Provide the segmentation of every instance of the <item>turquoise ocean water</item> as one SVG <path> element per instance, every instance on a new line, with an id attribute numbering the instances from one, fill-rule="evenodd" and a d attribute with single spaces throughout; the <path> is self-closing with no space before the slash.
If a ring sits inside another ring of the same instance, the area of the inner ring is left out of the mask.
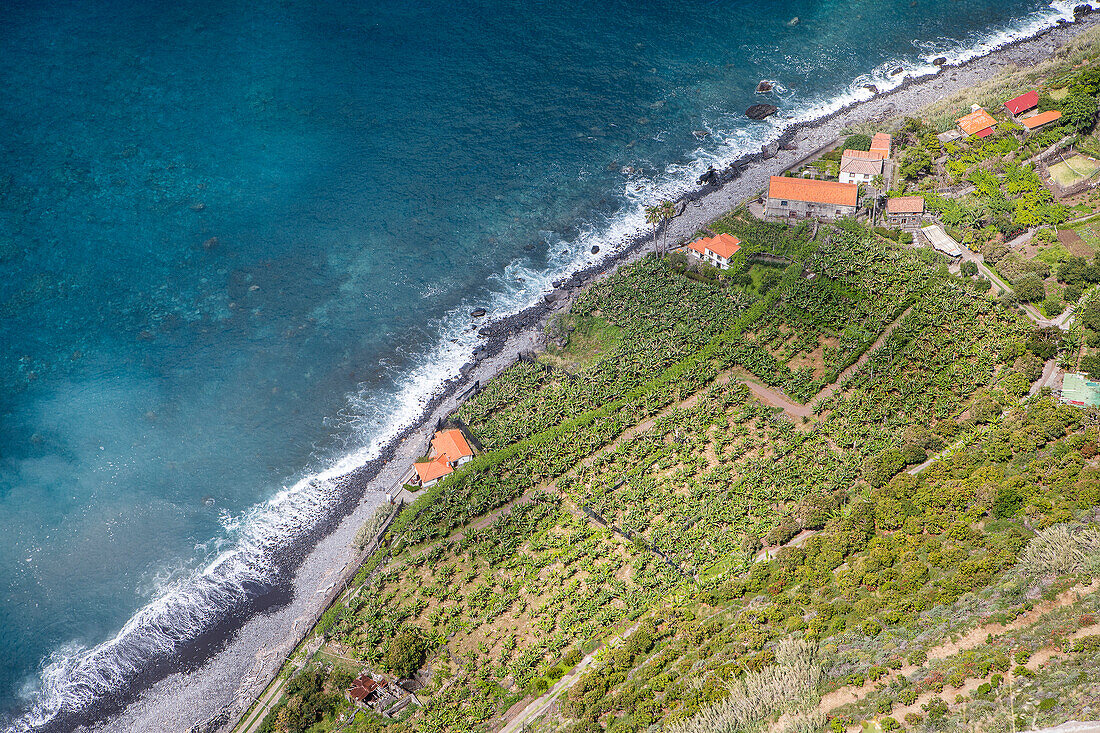
<path id="1" fill-rule="evenodd" d="M 430 391 L 466 361 L 474 342 L 467 313 L 477 305 L 503 316 L 536 301 L 552 280 L 590 261 L 592 243 L 607 252 L 641 225 L 638 205 L 687 190 L 705 167 L 754 151 L 791 119 L 752 124 L 743 115 L 759 79 L 775 79 L 784 116 L 808 116 L 900 81 L 886 72 L 899 64 L 916 75 L 940 52 L 957 61 L 1072 15 L 1072 5 L 1025 0 L 715 0 L 695 3 L 543 2 L 180 2 L 8 0 L 0 32 L 0 526 L 0 726 L 25 731 L 128 686 L 152 656 L 171 661 L 174 645 L 279 571 L 271 559 L 288 538 L 306 533 L 331 499 L 315 476 L 356 466 L 417 413 Z"/>

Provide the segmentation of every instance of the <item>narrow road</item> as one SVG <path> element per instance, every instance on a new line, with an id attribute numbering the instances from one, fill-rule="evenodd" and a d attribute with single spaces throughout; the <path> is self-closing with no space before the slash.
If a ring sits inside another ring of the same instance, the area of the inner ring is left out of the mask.
<path id="1" fill-rule="evenodd" d="M 898 326 L 905 316 L 911 312 L 914 306 L 910 306 L 897 317 L 880 335 L 871 346 L 866 349 L 855 362 L 841 372 L 833 382 L 822 389 L 815 397 L 810 400 L 810 404 L 815 406 L 833 395 L 839 387 L 870 359 L 873 353 L 879 349 L 886 340 Z"/>

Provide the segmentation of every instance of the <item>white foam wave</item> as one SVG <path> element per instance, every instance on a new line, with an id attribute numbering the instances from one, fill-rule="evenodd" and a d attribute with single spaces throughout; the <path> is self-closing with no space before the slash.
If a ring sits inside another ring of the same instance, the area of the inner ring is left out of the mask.
<path id="1" fill-rule="evenodd" d="M 92 648 L 73 643 L 56 650 L 44 664 L 29 711 L 7 730 L 28 733 L 44 726 L 61 713 L 78 711 L 121 687 L 151 663 L 174 653 L 182 643 L 211 628 L 222 613 L 246 601 L 250 585 L 273 582 L 278 571 L 272 560 L 277 550 L 307 533 L 326 512 L 336 494 L 336 479 L 376 458 L 383 447 L 421 415 L 432 398 L 469 358 L 479 340 L 466 312 L 472 306 L 484 306 L 495 319 L 521 312 L 551 290 L 551 283 L 601 259 L 611 257 L 633 237 L 647 230 L 643 207 L 658 201 L 677 198 L 696 188 L 695 180 L 710 167 L 720 168 L 778 138 L 790 125 L 812 121 L 875 95 L 866 85 L 874 85 L 881 94 L 908 80 L 940 73 L 932 61 L 941 55 L 952 65 L 980 57 L 1011 43 L 1034 36 L 1064 20 L 1072 20 L 1074 4 L 1100 7 L 1100 2 L 1076 3 L 1057 0 L 1047 9 L 1033 13 L 1014 26 L 953 47 L 925 44 L 918 58 L 887 62 L 854 80 L 848 88 L 826 100 L 807 100 L 787 118 L 746 127 L 735 117 L 721 112 L 703 125 L 717 143 L 698 148 L 687 163 L 669 165 L 656 177 L 634 176 L 623 183 L 623 209 L 605 221 L 589 222 L 571 242 L 554 242 L 546 269 L 536 269 L 524 260 L 515 261 L 492 279 L 495 290 L 487 303 L 465 303 L 445 315 L 438 324 L 439 343 L 397 380 L 397 388 L 387 395 L 365 392 L 352 396 L 345 415 L 363 442 L 322 471 L 305 477 L 243 515 L 222 517 L 226 537 L 214 541 L 221 553 L 201 570 L 168 580 L 150 603 L 138 611 L 113 638 Z M 598 257 L 589 253 L 594 245 L 601 249 Z"/>

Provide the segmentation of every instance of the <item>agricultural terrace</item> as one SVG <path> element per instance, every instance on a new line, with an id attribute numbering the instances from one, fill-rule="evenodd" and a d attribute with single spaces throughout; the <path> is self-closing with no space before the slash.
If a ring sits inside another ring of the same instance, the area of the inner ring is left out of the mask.
<path id="1" fill-rule="evenodd" d="M 1012 582 L 1021 551 L 1038 530 L 1087 517 L 1100 500 L 1095 428 L 1082 425 L 1085 413 L 1027 393 L 1053 348 L 1023 317 L 928 259 L 929 252 L 893 246 L 858 225 L 781 232 L 793 261 L 762 294 L 751 280 L 695 278 L 666 260 L 649 258 L 594 285 L 554 329 L 555 353 L 514 365 L 463 408 L 461 415 L 489 450 L 422 495 L 390 528 L 388 563 L 376 554 L 358 575 L 351 599 L 328 610 L 321 624 L 324 646 L 292 679 L 295 691 L 264 721 L 265 730 L 430 731 L 490 730 L 570 675 L 537 724 L 578 733 L 645 730 L 654 723 L 687 733 L 715 719 L 753 720 L 785 710 L 817 730 L 831 714 L 835 730 L 906 703 L 900 679 L 895 693 L 838 712 L 826 693 L 899 673 L 922 673 L 920 653 L 996 614 L 1014 619 L 1036 594 L 1075 585 L 1080 563 Z M 389 721 L 352 710 L 339 694 L 339 683 L 360 664 L 405 676 L 422 669 L 421 707 Z M 767 381 L 814 402 L 814 414 L 799 420 L 756 400 L 742 379 Z M 952 454 L 914 475 L 904 471 L 950 445 Z M 947 718 L 963 708 L 947 700 L 921 726 Z M 980 661 L 960 672 L 968 680 L 993 668 Z M 753 226 L 737 214 L 722 223 L 724 229 Z M 842 382 L 815 394 L 847 362 Z M 623 642 L 592 654 L 614 636 Z M 791 378 L 809 366 L 813 378 Z"/>

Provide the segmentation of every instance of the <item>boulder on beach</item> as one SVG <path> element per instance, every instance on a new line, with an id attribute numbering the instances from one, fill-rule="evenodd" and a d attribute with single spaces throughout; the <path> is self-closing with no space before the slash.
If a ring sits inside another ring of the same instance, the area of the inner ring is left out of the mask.
<path id="1" fill-rule="evenodd" d="M 775 142 L 761 145 L 761 152 L 766 159 L 774 158 L 778 153 L 780 145 Z"/>
<path id="2" fill-rule="evenodd" d="M 936 66 L 942 66 L 947 63 L 947 58 L 942 56 L 936 58 L 931 62 Z"/>
<path id="3" fill-rule="evenodd" d="M 746 116 L 754 120 L 762 120 L 776 113 L 778 109 L 775 105 L 765 104 L 756 104 L 749 107 L 746 112 Z"/>
<path id="4" fill-rule="evenodd" d="M 471 316 L 475 318 L 479 318 L 485 316 L 487 312 L 485 308 L 477 308 L 471 311 Z"/>
<path id="5" fill-rule="evenodd" d="M 755 91 L 758 93 L 764 93 L 768 92 L 772 90 L 774 86 L 772 82 L 765 80 L 761 80 L 758 84 Z"/>
<path id="6" fill-rule="evenodd" d="M 720 181 L 718 172 L 712 166 L 697 179 L 697 185 L 717 185 Z"/>

